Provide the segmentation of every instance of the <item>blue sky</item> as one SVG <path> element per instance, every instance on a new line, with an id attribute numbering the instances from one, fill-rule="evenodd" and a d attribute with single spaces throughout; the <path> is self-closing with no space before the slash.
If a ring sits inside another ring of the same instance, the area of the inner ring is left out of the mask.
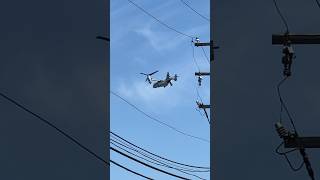
<path id="1" fill-rule="evenodd" d="M 196 111 L 197 94 L 196 93 L 197 81 L 194 75 L 197 69 L 192 57 L 191 39 L 181 35 L 166 28 L 125 0 L 111 0 L 111 89 L 151 115 L 187 133 L 204 138 L 209 140 L 209 126 L 207 120 Z M 209 143 L 190 138 L 182 135 L 147 118 L 111 94 L 111 130 L 132 142 L 155 153 L 180 162 L 202 166 L 209 166 Z M 189 35 L 200 37 L 204 42 L 209 40 L 209 22 L 203 19 L 182 4 L 179 0 L 155 1 L 148 1 L 136 0 L 135 2 L 169 25 Z M 149 73 L 159 69 L 159 72 L 153 76 L 158 79 L 164 79 L 167 72 L 178 75 L 178 81 L 174 82 L 172 87 L 161 88 L 155 89 L 144 81 L 145 77 L 138 73 L 142 72 Z M 110 158 L 132 169 L 158 179 L 170 179 L 171 177 L 139 165 L 112 152 Z M 111 166 L 111 179 L 142 179 L 114 166 Z M 209 71 L 209 64 L 206 60 L 200 48 L 195 48 L 195 56 L 201 71 Z M 186 1 L 193 7 L 209 18 L 209 1 L 194 2 Z M 209 103 L 210 94 L 209 79 L 205 78 L 199 91 L 204 103 Z M 202 177 L 209 178 L 209 173 L 202 173 Z M 209 56 L 209 49 L 204 48 Z"/>

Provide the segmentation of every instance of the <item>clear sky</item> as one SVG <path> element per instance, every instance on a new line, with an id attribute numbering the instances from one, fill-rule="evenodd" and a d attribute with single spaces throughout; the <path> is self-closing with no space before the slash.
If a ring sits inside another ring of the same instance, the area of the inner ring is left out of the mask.
<path id="1" fill-rule="evenodd" d="M 162 121 L 190 134 L 209 140 L 209 126 L 207 121 L 196 109 L 197 89 L 197 80 L 194 74 L 198 70 L 192 55 L 191 39 L 166 28 L 125 0 L 111 0 L 111 90 L 117 93 L 146 112 Z M 126 138 L 132 142 L 153 152 L 179 162 L 195 165 L 209 167 L 209 143 L 187 137 L 149 119 L 116 97 L 111 95 L 111 130 Z M 198 37 L 206 43 L 209 39 L 209 22 L 203 19 L 182 4 L 179 0 L 155 1 L 139 1 L 134 1 L 158 18 L 169 25 L 186 34 Z M 169 176 L 147 168 L 125 158 L 121 158 L 115 153 L 111 153 L 111 159 L 123 164 L 132 169 L 156 179 L 174 179 Z M 145 81 L 145 77 L 139 74 L 140 72 L 149 73 L 158 70 L 160 71 L 153 76 L 158 79 L 164 79 L 168 71 L 171 75 L 178 74 L 178 81 L 173 81 L 173 87 L 159 88 L 155 89 Z M 111 166 L 111 179 L 141 179 L 115 166 Z M 201 71 L 209 71 L 209 64 L 200 48 L 195 48 L 195 57 Z M 209 18 L 209 0 L 197 2 L 186 1 L 194 8 Z M 205 77 L 199 91 L 204 103 L 209 103 L 209 78 Z M 201 177 L 208 178 L 210 173 L 200 173 Z M 208 56 L 210 51 L 206 46 L 205 50 Z M 171 171 L 178 174 L 184 175 L 176 171 Z"/>

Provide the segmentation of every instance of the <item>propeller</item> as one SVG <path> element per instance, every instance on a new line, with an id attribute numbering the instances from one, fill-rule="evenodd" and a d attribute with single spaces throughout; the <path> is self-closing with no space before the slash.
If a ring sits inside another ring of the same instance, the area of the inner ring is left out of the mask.
<path id="1" fill-rule="evenodd" d="M 148 75 L 152 75 L 160 71 L 158 71 L 158 70 L 154 72 Z"/>
<path id="2" fill-rule="evenodd" d="M 144 73 L 140 73 L 140 74 L 148 76 L 150 76 L 158 72 L 159 71 L 154 71 L 156 72 L 153 72 L 149 74 Z"/>

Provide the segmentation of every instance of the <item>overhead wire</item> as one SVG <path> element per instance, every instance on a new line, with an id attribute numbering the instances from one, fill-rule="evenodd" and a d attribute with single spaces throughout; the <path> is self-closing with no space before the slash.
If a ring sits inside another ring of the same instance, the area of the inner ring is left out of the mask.
<path id="1" fill-rule="evenodd" d="M 129 2 L 139 9 L 140 10 L 146 14 L 151 17 L 158 22 L 167 28 L 179 34 L 192 39 L 192 38 L 196 38 L 192 36 L 182 32 L 176 29 L 171 26 L 170 26 L 159 19 L 146 10 L 142 7 L 136 3 L 130 0 L 126 0 Z"/>
<path id="2" fill-rule="evenodd" d="M 297 132 L 297 130 L 293 119 L 286 105 L 286 104 L 283 99 L 281 93 L 281 89 L 280 89 L 283 84 L 288 78 L 287 76 L 279 82 L 277 86 L 277 91 L 278 97 L 280 101 L 280 118 L 282 118 L 282 114 L 281 116 L 283 109 L 284 109 L 288 117 L 293 128 L 296 134 Z M 280 122 L 282 122 L 282 119 L 280 119 Z"/>
<path id="3" fill-rule="evenodd" d="M 193 8 L 187 3 L 183 0 L 180 0 L 183 4 L 194 12 L 207 21 L 211 22 L 209 21 L 211 20 L 207 17 L 203 15 Z"/>
<path id="4" fill-rule="evenodd" d="M 277 0 L 273 0 L 274 5 L 278 14 L 280 17 L 282 21 L 285 26 L 286 30 L 286 33 L 289 33 L 289 27 L 287 21 L 281 11 L 276 1 Z"/>
<path id="5" fill-rule="evenodd" d="M 126 171 L 130 171 L 129 172 L 144 178 L 146 179 L 153 180 L 155 179 L 146 176 L 142 174 L 132 170 L 114 161 L 110 159 L 110 162 L 119 167 L 126 170 Z"/>
<path id="6" fill-rule="evenodd" d="M 297 171 L 301 170 L 303 166 L 303 165 L 306 163 L 302 162 L 299 167 L 295 168 L 297 167 L 294 167 L 286 154 L 284 154 L 284 156 L 290 167 L 293 171 Z"/>
<path id="7" fill-rule="evenodd" d="M 290 167 L 293 171 L 297 171 L 301 170 L 302 166 L 303 168 L 304 162 L 304 160 L 298 167 L 294 167 L 287 155 L 288 154 L 296 151 L 299 149 L 295 148 L 284 152 L 281 152 L 279 151 L 280 147 L 285 143 L 283 142 L 281 143 L 280 143 L 278 147 L 277 147 L 275 151 L 277 154 L 285 157 L 286 161 L 289 165 Z"/>
<path id="8" fill-rule="evenodd" d="M 195 57 L 194 46 L 194 41 L 192 38 L 191 44 L 192 48 L 192 52 L 193 60 L 198 70 L 199 73 L 200 71 L 200 70 L 199 66 Z M 207 120 L 209 123 L 210 125 L 210 120 L 205 110 L 204 110 L 206 114 L 205 113 L 205 117 L 200 111 L 201 110 L 196 109 L 201 115 L 202 116 L 207 119 Z M 198 86 L 196 85 L 197 98 L 198 97 L 200 99 L 201 103 L 203 103 L 202 99 L 198 90 Z"/>
<path id="9" fill-rule="evenodd" d="M 27 112 L 43 122 L 53 128 L 58 132 L 73 142 L 84 150 L 92 155 L 99 160 L 108 165 L 110 165 L 110 163 L 105 160 L 101 157 L 85 146 L 80 143 L 80 142 L 70 135 L 65 132 L 49 121 L 37 114 L 27 108 L 13 99 L 4 94 L 0 92 L 0 96 L 9 101 L 18 107 L 26 112 Z M 151 179 L 152 180 L 152 178 L 150 178 L 141 174 L 131 170 L 111 160 L 109 161 L 112 162 L 112 163 L 128 171 L 145 178 L 147 179 Z M 144 163 L 141 163 L 149 167 L 164 173 L 177 177 L 181 179 L 187 179 L 180 176 L 175 175 L 171 173 L 161 170 L 157 168 L 151 167 L 151 166 Z M 110 149 L 116 152 L 120 152 L 115 149 L 111 147 Z M 123 153 L 119 153 L 123 155 L 125 154 Z M 129 157 L 127 156 L 125 156 L 131 159 L 133 159 Z"/>
<path id="10" fill-rule="evenodd" d="M 194 44 L 193 45 L 194 42 L 192 38 L 191 44 L 192 50 L 192 54 L 193 60 L 197 68 L 198 72 L 200 72 L 200 68 L 195 57 Z"/>
<path id="11" fill-rule="evenodd" d="M 278 83 L 277 88 L 277 94 L 280 101 L 280 123 L 282 123 L 282 117 L 283 109 L 285 110 L 288 117 L 295 132 L 296 134 L 297 132 L 297 131 L 292 117 L 282 97 L 281 92 L 281 87 L 288 78 L 288 76 L 287 76 L 284 78 Z M 285 152 L 281 152 L 279 151 L 280 147 L 285 143 L 283 141 L 276 149 L 276 153 L 280 155 L 284 156 L 291 169 L 294 171 L 298 171 L 303 167 L 304 163 L 304 162 L 297 168 L 293 166 L 287 155 L 287 154 L 295 151 L 298 149 L 293 149 Z"/>
<path id="12" fill-rule="evenodd" d="M 168 124 L 158 119 L 153 117 L 142 110 L 135 105 L 130 102 L 118 94 L 112 91 L 109 92 L 116 97 L 117 97 L 132 107 L 136 110 L 150 119 L 162 125 L 167 127 L 172 130 L 183 135 L 191 138 L 200 140 L 204 142 L 209 143 L 210 141 L 206 139 L 196 136 L 192 135 L 180 130 L 175 127 Z"/>
<path id="13" fill-rule="evenodd" d="M 169 161 L 169 162 L 177 164 L 188 167 L 202 169 L 210 169 L 210 167 L 196 166 L 192 165 L 179 162 L 172 160 L 169 159 L 164 157 L 151 152 L 131 142 L 125 139 L 119 135 L 111 131 L 110 132 L 111 134 L 125 142 L 147 153 L 157 157 L 164 160 Z"/>
<path id="14" fill-rule="evenodd" d="M 191 179 L 180 176 L 169 172 L 158 168 L 146 163 L 139 160 L 124 153 L 112 147 L 110 147 L 110 151 L 111 150 L 121 155 L 138 163 L 155 170 L 159 172 L 161 172 L 170 176 L 172 176 L 178 178 L 178 179 L 191 180 Z"/>
<path id="15" fill-rule="evenodd" d="M 284 109 L 288 117 L 296 135 L 298 138 L 298 133 L 294 122 L 292 117 L 282 97 L 280 88 L 288 78 L 288 76 L 287 76 L 279 82 L 277 86 L 277 91 L 281 106 L 280 113 L 280 123 L 282 120 L 282 113 L 283 109 Z M 308 163 L 308 167 L 306 164 L 306 167 L 310 176 L 312 180 L 313 179 L 315 178 L 311 175 L 310 174 L 310 164 L 308 158 L 305 162 L 305 158 L 304 156 L 304 161 L 301 163 L 299 167 L 294 167 L 290 161 L 287 155 L 289 153 L 293 152 L 299 149 L 293 149 L 282 153 L 278 151 L 279 148 L 284 142 L 281 143 L 276 150 L 277 153 L 284 156 L 291 169 L 294 171 L 298 171 L 302 169 L 303 165 L 304 165 L 307 163 Z M 302 151 L 304 155 L 305 153 L 305 149 L 302 147 L 303 148 L 299 148 L 300 154 Z M 311 170 L 312 174 L 313 174 L 312 168 Z"/>
<path id="16" fill-rule="evenodd" d="M 282 97 L 280 88 L 283 84 L 288 78 L 288 76 L 287 76 L 284 78 L 278 83 L 277 88 L 277 94 L 280 101 L 280 109 L 279 120 L 281 124 L 283 118 L 282 115 L 284 109 L 286 113 L 294 130 L 294 131 L 297 135 L 297 130 L 295 126 L 295 124 L 291 115 Z M 281 152 L 279 151 L 280 147 L 285 143 L 283 141 L 276 149 L 276 153 L 280 155 L 284 156 L 291 169 L 294 171 L 298 171 L 302 168 L 305 163 L 304 160 L 298 168 L 294 167 L 288 157 L 287 154 L 293 152 L 297 150 L 296 148 L 289 150 L 285 152 Z M 289 27 L 286 19 L 282 13 L 276 1 L 277 0 L 273 0 L 274 5 L 277 11 L 277 12 L 286 28 L 286 34 L 289 34 Z"/>
<path id="17" fill-rule="evenodd" d="M 173 167 L 160 162 L 158 162 L 154 160 L 150 160 L 146 158 L 142 157 L 141 156 L 131 152 L 121 147 L 120 143 L 117 144 L 119 144 L 118 146 L 115 142 L 114 144 L 115 141 L 111 142 L 112 145 L 118 148 L 118 150 L 120 151 L 119 149 L 121 149 L 121 150 L 126 152 L 128 156 L 128 154 L 129 154 L 136 157 L 153 164 L 158 166 L 162 166 L 168 168 L 176 170 L 184 174 L 192 176 L 202 180 L 206 180 L 203 178 L 201 178 L 201 177 L 194 174 L 193 174 L 186 172 L 185 171 L 185 170 Z"/>
<path id="18" fill-rule="evenodd" d="M 23 105 L 17 101 L 1 92 L 0 91 L 0 96 L 7 100 L 13 104 L 17 107 L 30 114 L 38 119 L 49 126 L 74 143 L 83 150 L 90 154 L 98 160 L 104 163 L 104 164 L 111 165 L 105 159 L 101 157 L 97 154 L 81 143 L 76 139 L 67 133 L 63 130 L 59 128 L 55 125 L 45 118 L 34 112 Z"/>
<path id="19" fill-rule="evenodd" d="M 199 170 L 188 168 L 182 167 L 169 162 L 166 162 L 153 156 L 138 150 L 131 146 L 114 138 L 111 138 L 112 144 L 116 146 L 125 151 L 129 151 L 130 153 L 128 154 L 131 154 L 137 157 L 145 160 L 151 163 L 153 163 L 157 165 L 162 166 L 173 169 L 189 172 L 195 172 L 200 173 L 209 172 L 209 170 Z M 126 150 L 122 149 L 124 148 L 128 150 Z M 138 153 L 139 155 L 135 154 Z M 133 150 L 134 152 L 134 153 L 132 152 Z M 122 147 L 119 147 L 120 146 Z M 144 157 L 141 157 L 142 156 Z"/>
<path id="20" fill-rule="evenodd" d="M 190 169 L 183 167 L 178 166 L 171 163 L 165 162 L 162 160 L 155 158 L 157 157 L 152 157 L 152 156 L 138 150 L 131 146 L 117 140 L 113 139 L 111 139 L 112 143 L 116 143 L 117 145 L 115 146 L 119 145 L 124 148 L 128 149 L 143 156 L 143 158 L 138 155 L 135 154 L 135 156 L 136 156 L 147 161 L 153 163 L 157 165 L 162 166 L 173 169 L 190 172 L 199 172 L 203 173 L 204 172 L 209 172 L 206 170 L 196 170 Z M 148 160 L 145 159 L 144 158 L 147 158 Z M 149 158 L 151 160 L 149 161 Z M 131 152 L 130 153 L 131 155 Z M 155 162 L 157 163 L 154 163 Z"/>
<path id="21" fill-rule="evenodd" d="M 196 111 L 199 112 L 199 113 L 202 117 L 206 119 L 206 116 L 198 109 L 200 108 L 195 108 Z"/>
<path id="22" fill-rule="evenodd" d="M 200 108 L 195 109 L 207 120 L 210 125 L 210 118 L 209 118 L 207 113 L 205 109 L 204 110 L 205 115 L 203 115 L 199 109 Z M 196 89 L 197 95 L 201 103 L 203 104 L 203 101 L 200 95 L 199 90 L 197 85 L 196 84 Z"/>
<path id="23" fill-rule="evenodd" d="M 210 61 L 203 47 L 201 47 L 203 53 L 208 63 L 210 64 Z"/>

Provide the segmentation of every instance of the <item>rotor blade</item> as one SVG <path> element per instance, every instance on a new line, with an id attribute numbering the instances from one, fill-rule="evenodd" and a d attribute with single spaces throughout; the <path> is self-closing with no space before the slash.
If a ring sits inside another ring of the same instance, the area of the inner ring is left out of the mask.
<path id="1" fill-rule="evenodd" d="M 139 73 L 143 75 L 149 75 L 144 73 L 143 73 Z"/>
<path id="2" fill-rule="evenodd" d="M 172 86 L 171 80 L 170 82 L 169 80 L 169 84 Z"/>
<path id="3" fill-rule="evenodd" d="M 158 70 L 154 72 L 149 74 L 150 75 L 152 75 L 158 72 Z"/>

